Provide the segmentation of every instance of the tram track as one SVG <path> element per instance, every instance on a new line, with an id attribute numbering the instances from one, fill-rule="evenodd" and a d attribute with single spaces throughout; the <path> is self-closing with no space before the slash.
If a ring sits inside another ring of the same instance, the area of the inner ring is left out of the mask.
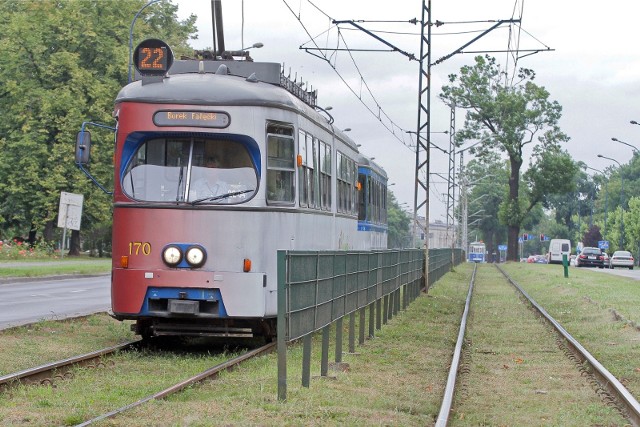
<path id="1" fill-rule="evenodd" d="M 636 399 L 618 379 L 612 374 L 558 322 L 541 306 L 515 281 L 502 269 L 497 264 L 496 267 L 504 276 L 511 285 L 517 289 L 520 293 L 528 302 L 535 311 L 545 319 L 547 323 L 551 325 L 561 341 L 567 347 L 570 352 L 570 357 L 576 361 L 585 372 L 594 376 L 597 382 L 599 395 L 600 393 L 605 400 L 611 397 L 615 400 L 612 401 L 625 417 L 636 426 L 640 426 L 640 404 Z"/>
<path id="2" fill-rule="evenodd" d="M 78 367 L 93 368 L 110 365 L 115 367 L 118 363 L 104 360 L 120 352 L 134 351 L 144 348 L 148 344 L 141 340 L 129 342 L 95 351 L 26 369 L 0 377 L 0 392 L 9 392 L 13 388 L 24 385 L 56 387 L 56 381 L 73 380 L 75 376 L 72 370 Z M 162 399 L 179 392 L 199 382 L 215 378 L 224 371 L 231 371 L 239 365 L 248 360 L 273 351 L 276 346 L 274 342 L 257 348 L 248 350 L 239 355 L 226 360 L 161 390 L 114 410 L 109 411 L 76 425 L 85 426 L 110 418 L 151 401 Z M 141 372 L 140 375 L 148 375 L 150 372 Z"/>
<path id="3" fill-rule="evenodd" d="M 6 391 L 10 387 L 20 384 L 53 384 L 55 380 L 60 380 L 71 377 L 70 369 L 77 366 L 83 366 L 96 367 L 103 363 L 102 359 L 121 351 L 126 351 L 140 345 L 142 341 L 136 340 L 105 348 L 95 351 L 44 364 L 5 375 L 0 377 L 0 392 Z"/>
<path id="4" fill-rule="evenodd" d="M 558 346 L 565 351 L 566 356 L 575 363 L 582 375 L 587 377 L 601 400 L 605 404 L 615 407 L 622 416 L 635 426 L 640 426 L 640 404 L 618 379 L 614 376 L 573 337 L 541 306 L 516 282 L 502 269 L 497 265 L 495 265 L 506 281 L 519 292 L 519 296 L 535 311 L 554 332 Z M 474 266 L 460 326 L 457 340 L 447 381 L 443 395 L 440 411 L 436 420 L 435 426 L 444 426 L 448 425 L 454 402 L 454 396 L 456 385 L 460 386 L 464 363 L 464 359 L 467 355 L 469 343 L 466 334 L 467 327 L 471 310 L 471 301 L 475 284 L 477 266 Z"/>
<path id="5" fill-rule="evenodd" d="M 92 419 L 77 425 L 76 427 L 87 426 L 106 419 L 114 417 L 126 411 L 153 400 L 163 399 L 171 395 L 175 394 L 192 385 L 206 380 L 215 378 L 222 372 L 232 370 L 242 363 L 253 358 L 266 354 L 272 351 L 276 348 L 276 343 L 274 342 L 265 345 L 253 350 L 248 351 L 238 356 L 221 363 L 213 367 L 173 385 L 161 391 L 140 399 L 137 401 L 117 409 L 98 416 Z"/>

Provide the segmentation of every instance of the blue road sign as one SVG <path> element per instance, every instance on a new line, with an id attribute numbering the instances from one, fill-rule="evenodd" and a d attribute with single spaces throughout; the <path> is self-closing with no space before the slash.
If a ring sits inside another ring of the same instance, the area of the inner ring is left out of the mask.
<path id="1" fill-rule="evenodd" d="M 507 249 L 507 245 L 498 245 L 498 250 L 501 251 L 506 251 Z"/>
<path id="2" fill-rule="evenodd" d="M 609 241 L 598 241 L 598 247 L 601 249 L 609 249 Z"/>

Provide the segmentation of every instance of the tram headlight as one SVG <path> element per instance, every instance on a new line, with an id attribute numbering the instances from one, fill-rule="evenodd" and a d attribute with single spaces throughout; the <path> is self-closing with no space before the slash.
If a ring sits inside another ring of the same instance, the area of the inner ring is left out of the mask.
<path id="1" fill-rule="evenodd" d="M 193 267 L 201 267 L 206 260 L 206 254 L 203 248 L 199 246 L 190 246 L 186 251 L 186 260 L 189 265 Z"/>
<path id="2" fill-rule="evenodd" d="M 182 260 L 183 254 L 179 247 L 174 245 L 170 245 L 164 248 L 162 255 L 164 261 L 169 267 L 174 267 L 178 265 Z"/>

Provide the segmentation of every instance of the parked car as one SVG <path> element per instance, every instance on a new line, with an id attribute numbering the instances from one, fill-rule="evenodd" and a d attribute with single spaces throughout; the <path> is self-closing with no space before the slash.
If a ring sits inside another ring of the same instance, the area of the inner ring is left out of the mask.
<path id="1" fill-rule="evenodd" d="M 616 267 L 625 267 L 633 270 L 634 264 L 634 259 L 632 255 L 629 251 L 615 251 L 611 257 L 609 261 L 608 267 L 612 269 Z"/>
<path id="2" fill-rule="evenodd" d="M 546 256 L 542 255 L 536 255 L 535 254 L 533 263 L 546 264 L 548 263 L 547 258 Z"/>
<path id="3" fill-rule="evenodd" d="M 595 247 L 583 247 L 581 253 L 577 256 L 576 261 L 576 267 L 592 266 L 596 266 L 600 268 L 604 268 L 604 256 L 602 252 L 599 248 Z"/>
<path id="4" fill-rule="evenodd" d="M 607 267 L 609 267 L 609 262 L 610 258 L 606 251 L 602 251 L 603 257 L 604 266 Z"/>

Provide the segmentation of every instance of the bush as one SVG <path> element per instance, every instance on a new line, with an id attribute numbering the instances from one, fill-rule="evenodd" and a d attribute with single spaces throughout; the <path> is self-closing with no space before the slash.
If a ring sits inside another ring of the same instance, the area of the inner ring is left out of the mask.
<path id="1" fill-rule="evenodd" d="M 59 258 L 59 251 L 54 249 L 53 244 L 41 241 L 33 245 L 15 239 L 11 241 L 0 241 L 0 260 L 14 260 L 27 259 L 50 258 Z"/>

